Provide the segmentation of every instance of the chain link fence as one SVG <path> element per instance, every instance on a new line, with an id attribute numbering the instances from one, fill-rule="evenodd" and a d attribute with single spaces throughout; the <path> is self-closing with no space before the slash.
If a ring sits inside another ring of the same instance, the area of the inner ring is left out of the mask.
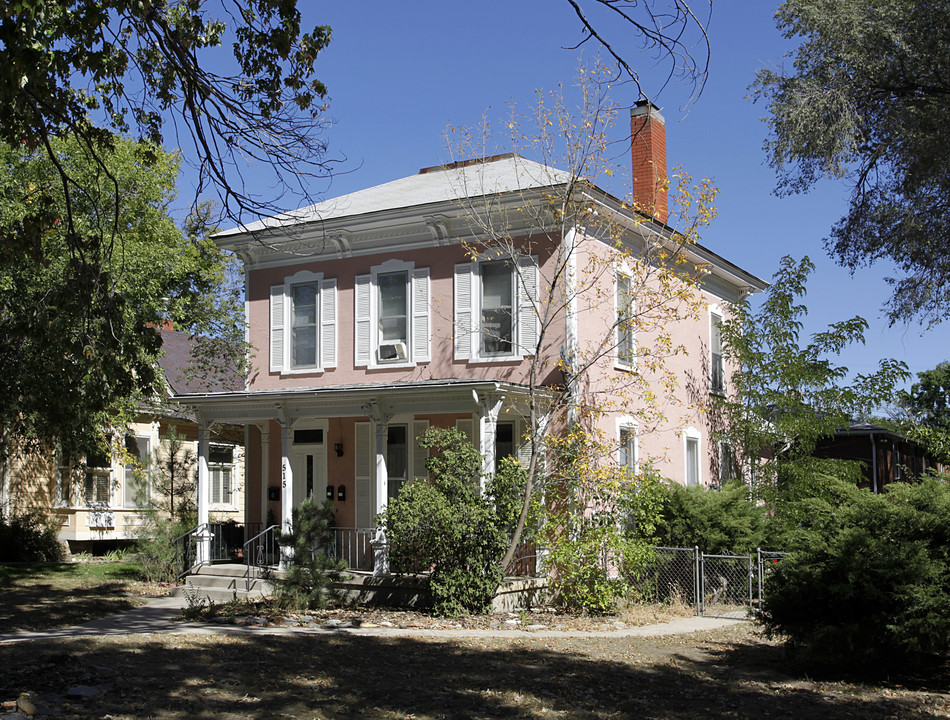
<path id="1" fill-rule="evenodd" d="M 689 606 L 698 615 L 738 618 L 748 617 L 752 611 L 760 606 L 765 588 L 764 579 L 788 553 L 758 549 L 754 555 L 718 555 L 701 553 L 697 547 L 687 548 L 655 547 L 655 559 L 632 583 L 643 602 Z"/>

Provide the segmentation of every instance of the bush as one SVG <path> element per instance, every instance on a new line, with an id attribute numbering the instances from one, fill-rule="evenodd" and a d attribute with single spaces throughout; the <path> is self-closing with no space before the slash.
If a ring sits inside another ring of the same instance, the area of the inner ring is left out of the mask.
<path id="1" fill-rule="evenodd" d="M 390 559 L 393 569 L 398 572 L 430 571 L 430 586 L 433 612 L 447 616 L 487 612 L 503 576 L 499 561 L 507 548 L 507 528 L 516 516 L 518 485 L 523 485 L 523 469 L 519 480 L 517 465 L 512 463 L 498 478 L 487 483 L 484 496 L 480 491 L 481 455 L 458 429 L 430 428 L 423 437 L 422 444 L 436 452 L 426 460 L 432 482 L 414 481 L 404 486 L 398 496 L 389 503 L 383 518 L 390 545 Z"/>
<path id="2" fill-rule="evenodd" d="M 873 495 L 869 491 L 839 487 L 832 498 L 812 502 L 813 525 L 802 533 L 802 546 L 769 574 L 760 619 L 769 635 L 786 638 L 789 649 L 803 662 L 826 669 L 887 668 L 923 659 L 927 654 L 950 654 L 950 488 L 943 482 L 931 478 L 915 485 L 891 484 L 884 495 Z"/>
<path id="3" fill-rule="evenodd" d="M 292 510 L 292 532 L 282 535 L 280 541 L 282 552 L 290 551 L 283 577 L 274 576 L 269 579 L 276 585 L 278 601 L 282 606 L 298 609 L 313 609 L 325 607 L 330 594 L 330 584 L 342 577 L 347 566 L 344 561 L 328 553 L 334 540 L 334 512 L 332 503 L 328 501 L 318 505 L 311 497 Z"/>
<path id="4" fill-rule="evenodd" d="M 144 579 L 150 582 L 174 583 L 177 579 L 177 571 L 176 550 L 173 542 L 176 538 L 194 528 L 194 524 L 191 519 L 175 521 L 165 518 L 154 512 L 143 513 L 144 521 L 136 530 L 135 551 L 135 559 L 141 567 Z"/>
<path id="5" fill-rule="evenodd" d="M 768 547 L 772 544 L 770 534 L 770 521 L 764 506 L 750 502 L 747 487 L 740 483 L 728 483 L 720 491 L 712 491 L 701 488 L 687 488 L 674 483 L 666 483 L 661 492 L 661 510 L 656 529 L 656 540 L 658 545 L 669 547 L 698 547 L 705 553 L 714 554 L 754 552 L 757 547 Z"/>
<path id="6" fill-rule="evenodd" d="M 58 538 L 56 530 L 43 515 L 33 512 L 19 514 L 8 517 L 0 516 L 0 562 L 58 562 L 65 559 L 65 551 L 63 545 Z"/>

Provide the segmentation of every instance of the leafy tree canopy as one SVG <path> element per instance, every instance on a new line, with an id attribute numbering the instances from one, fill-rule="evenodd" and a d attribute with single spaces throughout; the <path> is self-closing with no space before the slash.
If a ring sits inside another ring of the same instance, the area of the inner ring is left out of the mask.
<path id="1" fill-rule="evenodd" d="M 792 56 L 795 65 L 788 71 L 761 70 L 753 87 L 754 96 L 768 103 L 770 134 L 766 147 L 772 166 L 780 173 L 779 191 L 792 193 L 808 190 L 821 178 L 846 179 L 854 189 L 847 212 L 835 226 L 825 244 L 839 263 L 852 269 L 881 260 L 895 263 L 900 276 L 888 278 L 894 292 L 887 305 L 891 321 L 919 316 L 938 323 L 950 310 L 950 178 L 950 61 L 950 3 L 909 0 L 785 0 L 775 16 L 786 37 L 802 41 Z"/>
<path id="2" fill-rule="evenodd" d="M 722 322 L 721 333 L 727 366 L 733 368 L 726 396 L 714 396 L 710 410 L 720 438 L 732 446 L 736 460 L 736 477 L 744 477 L 754 468 L 759 476 L 779 480 L 782 488 L 800 496 L 817 489 L 808 486 L 823 483 L 823 473 L 840 474 L 845 469 L 831 466 L 839 461 L 815 459 L 812 455 L 818 441 L 846 425 L 853 418 L 864 416 L 893 397 L 895 384 L 909 377 L 904 363 L 889 359 L 881 360 L 875 373 L 857 375 L 848 383 L 849 368 L 834 364 L 833 358 L 851 343 L 862 343 L 867 323 L 859 317 L 836 323 L 815 334 L 804 345 L 800 338 L 807 309 L 799 302 L 814 266 L 808 258 L 798 261 L 785 256 L 761 307 L 754 312 L 747 300 L 732 305 L 732 315 Z"/>
<path id="3" fill-rule="evenodd" d="M 944 361 L 931 370 L 922 371 L 917 374 L 918 381 L 912 385 L 910 391 L 900 392 L 899 403 L 915 422 L 925 426 L 950 431 L 950 362 Z"/>
<path id="4" fill-rule="evenodd" d="M 0 144 L 0 220 L 4 251 L 0 268 L 0 420 L 5 432 L 27 441 L 57 440 L 67 449 L 90 448 L 102 430 L 133 409 L 134 400 L 152 396 L 160 388 L 156 368 L 162 342 L 155 328 L 168 317 L 182 330 L 240 339 L 243 328 L 238 297 L 221 292 L 227 287 L 228 261 L 208 237 L 210 230 L 200 214 L 190 218 L 188 236 L 178 229 L 165 210 L 173 195 L 179 160 L 150 144 L 119 140 L 102 156 L 108 168 L 91 161 L 86 148 L 78 139 L 50 140 L 53 155 Z M 77 180 L 77 190 L 67 198 L 60 180 L 60 166 Z M 10 249 L 23 235 L 36 232 L 41 240 L 18 252 Z M 49 220 L 41 231 L 33 222 L 40 212 Z M 64 220 L 67 203 L 73 215 L 72 230 Z M 94 240 L 107 235 L 110 239 L 107 248 Z M 242 351 L 239 345 L 226 342 L 232 353 Z"/>

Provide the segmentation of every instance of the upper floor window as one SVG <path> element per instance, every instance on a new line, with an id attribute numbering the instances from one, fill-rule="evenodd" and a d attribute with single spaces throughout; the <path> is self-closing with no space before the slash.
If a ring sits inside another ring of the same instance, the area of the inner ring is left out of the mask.
<path id="1" fill-rule="evenodd" d="M 284 284 L 272 286 L 270 292 L 270 371 L 283 373 L 320 371 L 336 366 L 336 279 L 324 280 L 322 275 L 301 271 L 285 280 Z"/>
<path id="2" fill-rule="evenodd" d="M 635 300 L 630 276 L 620 273 L 616 277 L 616 334 L 617 362 L 618 366 L 629 369 L 636 366 L 636 357 L 635 334 L 633 324 L 635 313 Z"/>
<path id="3" fill-rule="evenodd" d="M 721 332 L 722 314 L 714 310 L 710 310 L 710 392 L 722 395 L 725 391 L 725 378 Z"/>
<path id="4" fill-rule="evenodd" d="M 370 274 L 357 276 L 355 287 L 355 365 L 373 367 L 389 365 L 409 365 L 430 360 L 429 279 L 429 268 L 415 268 L 413 264 L 395 260 L 391 260 L 372 268 Z"/>
<path id="5" fill-rule="evenodd" d="M 521 256 L 516 262 L 505 259 L 480 261 L 455 265 L 455 358 L 463 360 L 484 360 L 520 358 L 535 353 L 538 338 L 537 319 L 538 271 L 536 258 Z"/>

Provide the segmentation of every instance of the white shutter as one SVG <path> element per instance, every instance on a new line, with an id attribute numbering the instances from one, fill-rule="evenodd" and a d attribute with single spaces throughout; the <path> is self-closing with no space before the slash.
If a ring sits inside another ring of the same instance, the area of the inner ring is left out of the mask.
<path id="1" fill-rule="evenodd" d="M 429 426 L 429 420 L 416 420 L 412 422 L 413 444 L 413 463 L 411 473 L 411 477 L 418 479 L 428 479 L 428 471 L 426 467 L 426 461 L 429 456 L 428 449 L 422 446 L 419 439 L 427 430 Z"/>
<path id="2" fill-rule="evenodd" d="M 521 255 L 518 259 L 518 338 L 519 355 L 533 355 L 537 352 L 538 334 L 538 316 L 536 308 L 538 300 L 538 270 L 536 258 Z"/>
<path id="3" fill-rule="evenodd" d="M 372 424 L 368 422 L 356 422 L 355 427 L 355 456 L 356 528 L 375 528 L 375 520 L 373 513 L 372 493 L 373 473 L 375 466 L 375 452 L 373 448 L 373 435 Z"/>
<path id="4" fill-rule="evenodd" d="M 456 360 L 467 360 L 473 357 L 472 346 L 472 341 L 474 333 L 473 312 L 473 263 L 463 263 L 455 266 L 455 291 L 454 308 L 455 312 L 454 343 Z"/>
<path id="5" fill-rule="evenodd" d="M 270 288 L 270 371 L 275 372 L 284 371 L 284 356 L 285 352 L 284 331 L 284 308 L 285 302 L 284 285 L 275 285 Z"/>
<path id="6" fill-rule="evenodd" d="M 475 444 L 474 421 L 471 419 L 456 419 L 456 428 L 461 431 L 472 444 Z"/>
<path id="7" fill-rule="evenodd" d="M 515 440 L 517 445 L 516 456 L 525 469 L 529 467 L 531 456 L 531 439 L 529 433 L 525 430 L 525 421 L 520 421 L 515 424 L 516 435 Z"/>
<path id="8" fill-rule="evenodd" d="M 372 292 L 373 288 L 371 275 L 358 275 L 355 281 L 355 366 L 366 366 L 370 364 L 372 352 Z"/>
<path id="9" fill-rule="evenodd" d="M 413 269 L 412 276 L 411 294 L 412 308 L 412 328 L 411 353 L 413 362 L 426 362 L 431 359 L 430 348 L 430 318 L 429 299 L 430 295 L 429 274 L 429 268 Z"/>
<path id="10" fill-rule="evenodd" d="M 320 337 L 320 362 L 322 368 L 334 368 L 337 364 L 337 282 L 335 278 L 321 282 L 320 293 L 321 332 Z"/>

